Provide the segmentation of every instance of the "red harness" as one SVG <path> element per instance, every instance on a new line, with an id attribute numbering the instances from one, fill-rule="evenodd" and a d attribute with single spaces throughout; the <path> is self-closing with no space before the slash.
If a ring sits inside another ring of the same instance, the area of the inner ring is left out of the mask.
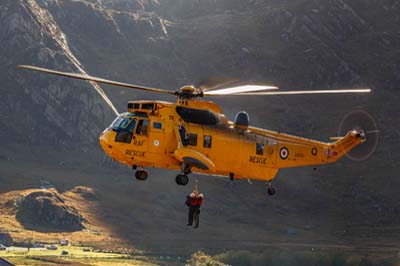
<path id="1" fill-rule="evenodd" d="M 190 205 L 193 206 L 199 206 L 199 207 L 201 206 L 203 202 L 203 198 L 198 196 L 197 197 L 195 196 L 196 197 L 191 197 Z"/>

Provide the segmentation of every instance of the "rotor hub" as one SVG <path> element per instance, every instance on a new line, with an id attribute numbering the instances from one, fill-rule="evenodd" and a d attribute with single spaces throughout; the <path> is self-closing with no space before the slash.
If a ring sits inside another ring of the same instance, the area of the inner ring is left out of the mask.
<path id="1" fill-rule="evenodd" d="M 360 138 L 361 142 L 365 142 L 366 140 L 366 134 L 363 129 L 359 128 L 357 128 L 353 130 L 357 137 Z"/>
<path id="2" fill-rule="evenodd" d="M 178 89 L 175 93 L 176 96 L 180 99 L 190 99 L 198 97 L 203 97 L 204 95 L 202 90 L 192 85 L 187 85 Z"/>
<path id="3" fill-rule="evenodd" d="M 370 114 L 363 110 L 354 110 L 344 116 L 339 126 L 338 135 L 343 136 L 350 131 L 354 133 L 360 140 L 363 144 L 353 149 L 346 154 L 347 157 L 354 161 L 362 161 L 367 159 L 373 154 L 377 147 L 379 140 L 379 130 L 376 123 L 374 119 Z"/>

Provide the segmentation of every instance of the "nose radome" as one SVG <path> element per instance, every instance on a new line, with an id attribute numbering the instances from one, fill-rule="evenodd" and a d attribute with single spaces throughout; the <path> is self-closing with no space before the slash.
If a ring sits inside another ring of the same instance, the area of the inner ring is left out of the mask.
<path id="1" fill-rule="evenodd" d="M 99 142 L 102 148 L 105 150 L 105 146 L 107 145 L 106 140 L 104 136 L 104 133 L 101 133 L 99 138 Z"/>
<path id="2" fill-rule="evenodd" d="M 107 152 L 112 148 L 111 143 L 109 143 L 109 136 L 110 132 L 106 130 L 105 130 L 100 134 L 99 139 L 99 141 L 101 146 L 105 152 Z"/>

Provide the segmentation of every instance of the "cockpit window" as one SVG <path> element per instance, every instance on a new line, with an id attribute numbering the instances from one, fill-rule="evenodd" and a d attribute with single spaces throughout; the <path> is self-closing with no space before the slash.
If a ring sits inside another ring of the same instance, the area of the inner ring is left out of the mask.
<path id="1" fill-rule="evenodd" d="M 130 125 L 133 120 L 137 120 L 136 119 L 132 117 L 128 117 L 122 118 L 124 117 L 118 117 L 114 122 L 112 125 L 112 127 L 114 130 L 118 130 L 123 129 L 121 130 L 127 129 L 129 125 Z"/>
<path id="2" fill-rule="evenodd" d="M 135 127 L 136 123 L 136 119 L 134 118 L 133 118 L 126 128 L 128 132 L 133 133 L 133 131 Z"/>
<path id="3" fill-rule="evenodd" d="M 135 111 L 137 112 L 131 112 L 133 113 L 128 112 L 121 114 L 114 120 L 110 127 L 114 129 L 114 130 L 118 130 L 121 124 L 123 125 L 121 126 L 126 126 L 129 121 L 129 119 L 141 117 L 139 118 L 148 118 L 148 116 L 146 113 Z"/>
<path id="4" fill-rule="evenodd" d="M 132 119 L 126 118 L 120 123 L 119 128 L 122 129 L 126 129 L 130 123 L 132 121 L 130 120 Z"/>
<path id="5" fill-rule="evenodd" d="M 112 129 L 117 130 L 118 130 L 119 126 L 124 119 L 125 118 L 119 117 L 117 117 L 111 125 Z"/>
<path id="6" fill-rule="evenodd" d="M 130 143 L 133 135 L 133 131 L 135 127 L 136 123 L 136 118 L 130 117 L 124 117 L 126 118 L 121 118 L 121 120 L 116 120 L 112 127 L 113 127 L 113 130 L 117 131 L 117 134 L 115 140 L 117 142 Z"/>

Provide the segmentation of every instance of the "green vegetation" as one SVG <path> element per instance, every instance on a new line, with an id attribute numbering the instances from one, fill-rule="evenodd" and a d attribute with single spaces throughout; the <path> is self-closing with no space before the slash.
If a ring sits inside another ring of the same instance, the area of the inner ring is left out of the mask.
<path id="1" fill-rule="evenodd" d="M 191 256 L 191 257 L 187 262 L 186 266 L 227 266 L 229 265 L 220 262 L 208 255 L 203 252 L 199 251 L 195 253 Z"/>
<path id="2" fill-rule="evenodd" d="M 100 252 L 84 251 L 88 249 L 83 247 L 67 246 L 69 247 L 59 247 L 58 250 L 36 249 L 32 249 L 28 251 L 24 248 L 4 251 L 0 251 L 0 257 L 4 258 L 17 265 L 27 265 L 32 266 L 39 265 L 44 266 L 63 265 L 92 266 L 114 265 L 135 266 L 139 265 L 144 266 L 154 266 L 159 264 L 144 256 L 133 256 L 125 254 L 121 254 Z M 61 255 L 63 251 L 67 251 L 67 255 Z"/>

